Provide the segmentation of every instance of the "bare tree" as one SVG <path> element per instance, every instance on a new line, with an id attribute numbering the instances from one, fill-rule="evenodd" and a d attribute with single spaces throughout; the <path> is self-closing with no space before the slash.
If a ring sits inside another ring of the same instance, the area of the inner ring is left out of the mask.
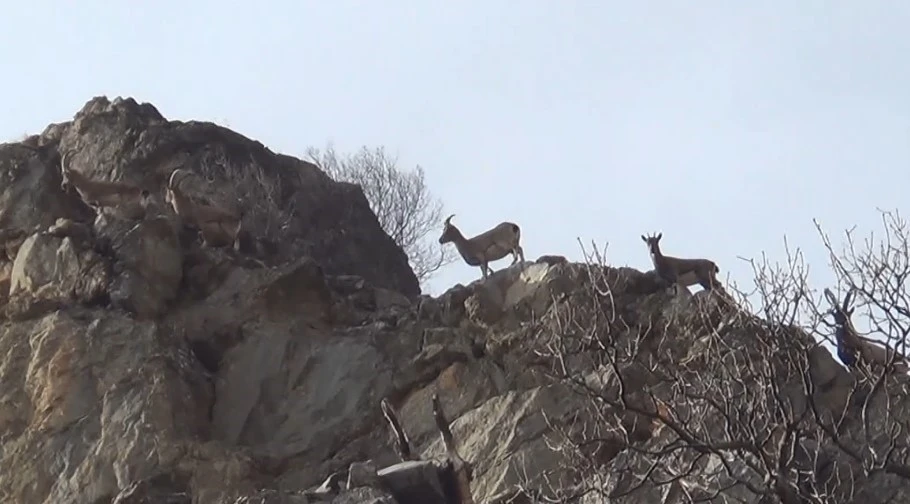
<path id="1" fill-rule="evenodd" d="M 383 229 L 404 251 L 418 280 L 423 284 L 439 269 L 455 260 L 453 252 L 439 245 L 431 232 L 439 229 L 443 208 L 441 202 L 431 194 L 425 182 L 424 170 L 418 164 L 412 172 L 399 169 L 396 157 L 388 155 L 383 147 L 369 148 L 364 146 L 354 154 L 339 155 L 330 143 L 324 150 L 311 147 L 305 152 L 308 158 L 334 179 L 360 185 Z"/>
<path id="2" fill-rule="evenodd" d="M 655 275 L 608 267 L 595 249 L 579 274 L 583 287 L 535 320 L 537 338 L 527 342 L 536 368 L 555 382 L 569 387 L 580 405 L 570 420 L 551 418 L 552 446 L 570 472 L 572 484 L 549 484 L 552 473 L 526 477 L 518 492 L 536 502 L 632 503 L 637 502 L 743 502 L 768 504 L 905 502 L 910 496 L 910 379 L 884 366 L 843 367 L 821 342 L 832 338 L 826 299 L 809 286 L 808 268 L 799 250 L 788 250 L 786 262 L 777 265 L 764 258 L 752 262 L 757 290 L 750 295 L 729 287 L 733 303 L 712 292 L 675 296 L 659 288 Z M 857 327 L 868 326 L 872 337 L 903 353 L 910 326 L 910 300 L 905 282 L 910 276 L 910 228 L 894 213 L 883 213 L 885 236 L 858 246 L 851 231 L 841 251 L 820 231 L 841 291 L 855 290 Z"/>

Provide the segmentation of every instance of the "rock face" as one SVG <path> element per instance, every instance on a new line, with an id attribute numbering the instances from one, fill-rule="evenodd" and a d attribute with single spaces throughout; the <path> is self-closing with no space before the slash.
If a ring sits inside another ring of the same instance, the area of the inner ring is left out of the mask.
<path id="1" fill-rule="evenodd" d="M 271 152 L 260 144 L 212 123 L 168 121 L 150 104 L 138 104 L 131 99 L 109 101 L 101 96 L 89 101 L 72 121 L 49 126 L 43 133 L 20 144 L 4 144 L 0 155 L 0 230 L 30 230 L 52 226 L 59 217 L 82 221 L 94 216 L 76 195 L 61 192 L 60 154 L 70 152 L 66 165 L 90 177 L 131 183 L 152 191 L 152 214 L 174 216 L 164 201 L 164 187 L 171 172 L 181 166 L 199 176 L 189 182 L 194 194 L 211 203 L 244 210 L 244 229 L 277 245 L 272 260 L 280 261 L 303 256 L 315 258 L 329 274 L 356 274 L 381 287 L 393 289 L 412 297 L 420 293 L 418 283 L 401 249 L 382 231 L 360 188 L 352 184 L 335 182 L 309 162 Z"/>
<path id="2" fill-rule="evenodd" d="M 906 377 L 887 378 L 885 388 L 862 384 L 799 330 L 769 327 L 709 293 L 671 295 L 652 272 L 571 263 L 557 255 L 499 270 L 487 280 L 453 288 L 437 298 L 422 296 L 404 255 L 381 230 L 358 187 L 333 182 L 311 164 L 271 153 L 259 144 L 212 124 L 168 122 L 150 104 L 95 98 L 70 122 L 52 126 L 23 144 L 0 145 L 0 305 L 0 496 L 3 502 L 34 503 L 395 503 L 390 493 L 367 482 L 313 490 L 333 474 L 332 482 L 366 481 L 398 461 L 378 404 L 388 397 L 419 456 L 443 456 L 429 398 L 438 393 L 462 457 L 472 463 L 474 502 L 533 502 L 543 496 L 581 503 L 686 502 L 910 502 L 910 489 L 901 459 L 870 459 L 870 453 L 907 454 L 907 433 L 888 430 L 907 417 Z M 199 173 L 198 197 L 220 205 L 241 205 L 257 238 L 277 245 L 266 257 L 203 247 L 163 202 L 162 186 L 177 165 Z M 65 151 L 75 169 L 104 180 L 126 180 L 151 190 L 154 203 L 141 221 L 100 215 L 60 189 L 59 153 Z M 865 400 L 872 413 L 859 414 Z"/>

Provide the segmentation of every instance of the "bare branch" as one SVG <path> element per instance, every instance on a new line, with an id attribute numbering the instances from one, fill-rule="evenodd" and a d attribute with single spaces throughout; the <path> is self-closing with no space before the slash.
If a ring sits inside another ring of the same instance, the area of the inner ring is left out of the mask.
<path id="1" fill-rule="evenodd" d="M 336 180 L 358 184 L 362 189 L 383 230 L 404 250 L 419 281 L 424 284 L 437 270 L 457 259 L 451 250 L 440 246 L 431 236 L 431 232 L 438 229 L 444 207 L 430 192 L 425 182 L 425 174 L 422 167 L 416 166 L 414 170 L 407 171 L 398 167 L 397 158 L 387 154 L 383 147 L 371 149 L 364 146 L 354 154 L 342 156 L 330 144 L 323 150 L 311 147 L 306 152 L 307 158 Z"/>

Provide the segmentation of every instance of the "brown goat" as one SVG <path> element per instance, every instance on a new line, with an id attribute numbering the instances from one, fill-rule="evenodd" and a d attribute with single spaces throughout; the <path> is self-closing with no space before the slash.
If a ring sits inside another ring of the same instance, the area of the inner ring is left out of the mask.
<path id="1" fill-rule="evenodd" d="M 513 257 L 512 265 L 520 260 L 523 264 L 525 260 L 522 248 L 519 243 L 521 234 L 519 225 L 511 222 L 503 222 L 489 230 L 467 239 L 455 225 L 451 223 L 452 215 L 445 219 L 443 232 L 438 241 L 441 245 L 452 241 L 466 263 L 471 266 L 480 266 L 484 280 L 493 272 L 488 263 L 502 258 L 511 253 Z"/>
<path id="2" fill-rule="evenodd" d="M 202 237 L 204 247 L 221 247 L 232 246 L 237 249 L 237 240 L 241 230 L 242 215 L 214 206 L 193 201 L 180 187 L 181 181 L 190 174 L 187 170 L 175 169 L 169 179 L 166 190 L 166 202 L 170 204 L 175 212 L 179 216 L 187 223 L 198 229 Z"/>
<path id="3" fill-rule="evenodd" d="M 92 179 L 68 166 L 65 162 L 70 152 L 66 152 L 61 159 L 61 189 L 68 191 L 73 187 L 84 202 L 98 211 L 104 211 L 104 209 L 119 209 L 125 217 L 132 219 L 142 219 L 145 215 L 151 192 L 128 183 L 97 180 Z"/>
<path id="4" fill-rule="evenodd" d="M 659 242 L 662 237 L 662 232 L 654 236 L 640 236 L 648 247 L 655 270 L 658 276 L 676 289 L 681 285 L 685 287 L 699 283 L 705 290 L 711 290 L 719 285 L 716 278 L 719 269 L 713 261 L 706 259 L 685 259 L 663 255 L 660 249 Z"/>

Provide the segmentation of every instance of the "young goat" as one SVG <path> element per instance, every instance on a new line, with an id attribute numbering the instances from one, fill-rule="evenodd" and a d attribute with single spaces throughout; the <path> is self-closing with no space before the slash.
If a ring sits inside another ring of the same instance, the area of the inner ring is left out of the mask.
<path id="1" fill-rule="evenodd" d="M 662 232 L 654 236 L 641 236 L 641 238 L 648 246 L 653 265 L 658 276 L 668 283 L 674 286 L 674 290 L 678 293 L 679 285 L 686 287 L 699 283 L 705 290 L 713 290 L 718 284 L 716 277 L 719 269 L 713 261 L 706 259 L 685 259 L 663 255 L 660 249 L 659 242 L 662 237 Z"/>
<path id="2" fill-rule="evenodd" d="M 898 354 L 885 343 L 871 340 L 860 336 L 853 325 L 851 317 L 854 310 L 850 305 L 853 298 L 854 290 L 850 290 L 846 295 L 842 304 L 838 305 L 837 299 L 827 287 L 823 292 L 833 307 L 830 312 L 835 321 L 835 337 L 837 344 L 837 353 L 840 360 L 850 369 L 854 369 L 860 358 L 871 365 L 882 366 L 888 366 L 893 362 L 893 370 L 900 373 L 906 373 L 910 368 L 904 356 Z"/>
<path id="3" fill-rule="evenodd" d="M 144 218 L 149 201 L 150 192 L 127 183 L 119 182 L 111 182 L 91 179 L 78 171 L 74 170 L 66 165 L 68 152 L 61 157 L 61 189 L 68 192 L 70 188 L 74 188 L 84 202 L 99 212 L 103 212 L 105 208 L 120 210 L 125 217 L 136 220 Z"/>
<path id="4" fill-rule="evenodd" d="M 520 244 L 520 228 L 517 224 L 510 222 L 503 222 L 489 230 L 471 238 L 465 238 L 458 228 L 450 222 L 454 214 L 445 219 L 443 232 L 438 241 L 442 244 L 453 242 L 466 263 L 471 266 L 480 266 L 484 279 L 488 278 L 488 273 L 493 273 L 488 263 L 502 258 L 511 253 L 513 257 L 512 266 L 518 261 L 525 261 L 522 248 Z"/>
<path id="5" fill-rule="evenodd" d="M 180 182 L 190 173 L 183 169 L 177 169 L 172 172 L 167 185 L 166 201 L 185 222 L 197 228 L 201 234 L 204 247 L 217 247 L 232 246 L 237 247 L 236 243 L 241 229 L 242 215 L 217 207 L 200 203 L 192 200 L 180 187 Z"/>

